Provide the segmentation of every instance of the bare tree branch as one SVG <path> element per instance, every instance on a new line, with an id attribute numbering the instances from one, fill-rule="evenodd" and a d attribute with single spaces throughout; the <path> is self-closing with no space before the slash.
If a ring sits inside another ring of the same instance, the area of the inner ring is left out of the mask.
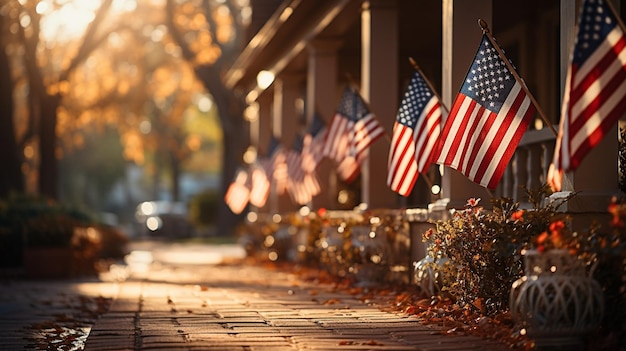
<path id="1" fill-rule="evenodd" d="M 64 81 L 68 79 L 70 74 L 75 70 L 77 66 L 86 60 L 86 59 L 94 49 L 98 47 L 108 36 L 110 32 L 106 33 L 96 40 L 95 37 L 97 32 L 105 18 L 112 4 L 113 0 L 104 0 L 102 4 L 96 13 L 94 20 L 89 25 L 84 36 L 78 52 L 64 71 L 62 71 L 59 77 L 59 81 Z"/>

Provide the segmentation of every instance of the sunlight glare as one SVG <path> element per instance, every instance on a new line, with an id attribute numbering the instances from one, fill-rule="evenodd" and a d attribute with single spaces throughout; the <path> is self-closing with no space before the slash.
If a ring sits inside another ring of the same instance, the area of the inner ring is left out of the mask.
<path id="1" fill-rule="evenodd" d="M 213 104 L 212 100 L 208 97 L 207 96 L 203 96 L 199 98 L 198 103 L 197 101 L 198 108 L 200 111 L 205 113 L 211 110 Z"/>
<path id="2" fill-rule="evenodd" d="M 47 13 L 50 7 L 49 3 L 42 1 L 36 5 L 36 12 L 41 15 Z"/>
<path id="3" fill-rule="evenodd" d="M 59 41 L 66 42 L 81 37 L 90 23 L 94 20 L 96 11 L 101 7 L 102 0 L 76 0 L 63 2 L 55 11 L 54 0 L 43 0 L 38 3 L 36 8 L 37 12 L 42 15 L 41 26 L 41 33 L 45 40 L 50 41 Z M 137 0 L 115 0 L 112 5 L 111 10 L 112 13 L 120 13 L 134 11 L 137 7 Z"/>
<path id="4" fill-rule="evenodd" d="M 112 5 L 112 8 L 113 12 L 130 12 L 136 9 L 137 5 L 137 1 L 135 0 L 115 0 Z"/>
<path id="5" fill-rule="evenodd" d="M 68 41 L 81 36 L 87 27 L 93 20 L 95 16 L 93 11 L 98 8 L 100 1 L 95 1 L 84 0 L 68 3 L 55 11 L 44 13 L 41 22 L 41 33 L 46 41 Z M 41 6 L 41 8 L 50 9 L 52 6 Z"/>
<path id="6" fill-rule="evenodd" d="M 163 25 L 157 25 L 150 33 L 150 37 L 152 42 L 158 42 L 162 41 L 165 36 L 167 32 L 167 28 Z"/>

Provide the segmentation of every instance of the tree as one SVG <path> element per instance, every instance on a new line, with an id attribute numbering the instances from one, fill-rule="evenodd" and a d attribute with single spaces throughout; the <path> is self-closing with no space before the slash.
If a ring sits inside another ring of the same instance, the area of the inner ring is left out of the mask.
<path id="1" fill-rule="evenodd" d="M 9 48 L 9 38 L 5 36 L 0 36 L 0 76 L 5 77 L 0 80 L 0 151 L 0 163 L 4 169 L 0 174 L 0 197 L 6 197 L 12 192 L 24 192 L 24 182 L 21 171 L 21 158 L 19 155 L 19 148 L 15 133 L 14 114 L 13 92 L 15 87 L 10 65 L 10 58 L 8 54 Z M 5 16 L 0 15 L 0 30 L 8 32 L 9 28 L 8 21 Z"/>
<path id="2" fill-rule="evenodd" d="M 241 162 L 244 142 L 241 133 L 243 129 L 243 113 L 245 106 L 243 98 L 226 88 L 222 81 L 221 76 L 241 51 L 244 41 L 245 16 L 242 15 L 242 7 L 235 1 L 214 1 L 208 0 L 179 3 L 173 0 L 167 0 L 165 10 L 167 27 L 172 38 L 179 47 L 183 58 L 193 66 L 195 74 L 214 98 L 222 126 L 224 142 L 223 155 L 223 166 L 220 190 L 221 199 Z M 222 201 L 218 209 L 218 233 L 226 234 L 231 231 L 237 218 Z"/>
<path id="3" fill-rule="evenodd" d="M 178 198 L 178 177 L 186 159 L 203 149 L 206 134 L 188 128 L 185 122 L 190 110 L 197 109 L 197 98 L 204 89 L 187 63 L 181 57 L 179 48 L 165 34 L 163 7 L 152 2 L 130 2 L 107 0 L 88 2 L 73 2 L 54 0 L 22 0 L 1 3 L 2 19 L 7 21 L 0 42 L 5 49 L 8 43 L 14 46 L 2 51 L 14 65 L 4 64 L 0 56 L 0 69 L 18 78 L 20 88 L 16 88 L 11 80 L 3 81 L 0 87 L 5 109 L 12 110 L 13 97 L 17 97 L 21 107 L 19 119 L 4 113 L 0 118 L 3 127 L 17 120 L 21 124 L 16 128 L 3 128 L 2 132 L 12 133 L 18 128 L 20 137 L 2 138 L 3 143 L 18 139 L 16 150 L 21 151 L 24 145 L 39 146 L 31 165 L 39 165 L 39 194 L 58 199 L 59 171 L 59 160 L 88 144 L 95 132 L 103 133 L 113 125 L 121 139 L 124 157 L 141 165 L 153 155 L 166 159 L 173 182 L 173 198 Z M 87 6 L 80 15 L 68 16 L 67 11 Z M 68 29 L 82 21 L 84 25 L 69 34 Z M 17 151 L 16 170 L 20 168 L 20 155 Z M 118 8 L 123 4 L 134 4 L 130 7 Z M 57 18 L 56 28 L 49 24 Z M 205 110 L 200 115 L 208 116 Z"/>
<path id="4" fill-rule="evenodd" d="M 27 73 L 29 90 L 31 97 L 29 113 L 32 119 L 36 121 L 38 127 L 35 131 L 38 136 L 39 154 L 38 190 L 41 195 L 56 199 L 58 195 L 58 164 L 57 133 L 58 110 L 64 95 L 68 89 L 69 81 L 76 68 L 85 61 L 94 50 L 106 40 L 111 31 L 102 29 L 113 0 L 103 0 L 101 5 L 95 12 L 94 19 L 89 23 L 81 40 L 76 42 L 69 42 L 62 48 L 57 47 L 52 43 L 42 43 L 42 35 L 41 24 L 42 14 L 47 10 L 46 6 L 71 6 L 68 4 L 46 3 L 33 0 L 25 0 L 21 2 L 11 2 L 18 7 L 17 16 L 19 18 L 18 35 L 24 47 L 24 65 Z"/>

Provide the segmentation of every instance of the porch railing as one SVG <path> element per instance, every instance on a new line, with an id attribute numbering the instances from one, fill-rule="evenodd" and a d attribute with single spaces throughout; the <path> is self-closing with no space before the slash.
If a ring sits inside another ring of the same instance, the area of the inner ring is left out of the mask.
<path id="1" fill-rule="evenodd" d="M 495 192 L 496 197 L 507 197 L 511 198 L 515 201 L 524 202 L 525 195 L 524 188 L 533 189 L 537 188 L 546 182 L 548 170 L 553 157 L 556 138 L 553 132 L 548 127 L 543 129 L 529 131 L 525 133 L 516 150 Z"/>

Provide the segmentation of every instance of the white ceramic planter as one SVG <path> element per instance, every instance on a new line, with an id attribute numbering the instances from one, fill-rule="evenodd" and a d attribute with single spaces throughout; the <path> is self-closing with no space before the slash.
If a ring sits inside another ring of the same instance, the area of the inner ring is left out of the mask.
<path id="1" fill-rule="evenodd" d="M 599 284 L 592 278 L 587 276 L 581 262 L 565 250 L 552 250 L 542 253 L 535 250 L 529 250 L 524 254 L 525 276 L 517 280 L 512 286 L 510 297 L 510 308 L 513 319 L 521 324 L 529 337 L 534 339 L 538 348 L 548 348 L 552 346 L 564 347 L 569 345 L 573 349 L 581 347 L 584 335 L 600 325 L 604 311 L 604 298 Z"/>

